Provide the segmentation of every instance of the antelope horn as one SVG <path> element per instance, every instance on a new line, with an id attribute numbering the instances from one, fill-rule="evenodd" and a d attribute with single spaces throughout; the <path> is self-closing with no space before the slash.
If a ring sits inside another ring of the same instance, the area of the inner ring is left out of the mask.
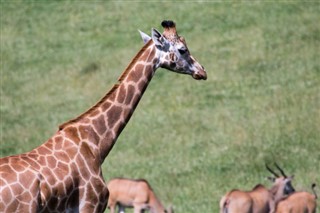
<path id="1" fill-rule="evenodd" d="M 270 168 L 269 168 L 267 164 L 266 163 L 266 167 L 268 171 L 272 173 L 275 177 L 279 177 L 279 175 Z"/>
<path id="2" fill-rule="evenodd" d="M 287 176 L 277 163 L 275 163 L 275 165 L 284 177 L 286 178 Z"/>

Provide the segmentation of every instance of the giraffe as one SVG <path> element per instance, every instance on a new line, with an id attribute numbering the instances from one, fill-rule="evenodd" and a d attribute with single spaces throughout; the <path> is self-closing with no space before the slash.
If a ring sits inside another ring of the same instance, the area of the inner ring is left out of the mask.
<path id="1" fill-rule="evenodd" d="M 43 144 L 29 152 L 18 155 L 5 157 L 0 159 L 0 212 L 103 212 L 107 204 L 109 193 L 102 174 L 102 164 L 114 145 L 118 137 L 130 119 L 157 68 L 162 68 L 179 73 L 191 75 L 196 80 L 205 80 L 207 76 L 205 69 L 191 55 L 188 49 L 184 38 L 178 35 L 174 22 L 165 20 L 161 24 L 164 29 L 163 35 L 155 29 L 151 30 L 151 37 L 144 33 L 140 32 L 142 38 L 145 44 L 120 76 L 118 81 L 104 97 L 92 107 L 78 117 L 60 125 L 58 131 Z"/>

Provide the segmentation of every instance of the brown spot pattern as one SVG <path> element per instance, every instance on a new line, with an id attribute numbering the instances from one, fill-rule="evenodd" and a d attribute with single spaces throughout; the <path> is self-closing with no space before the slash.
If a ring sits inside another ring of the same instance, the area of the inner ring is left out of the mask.
<path id="1" fill-rule="evenodd" d="M 104 115 L 100 115 L 100 116 L 92 121 L 94 128 L 98 133 L 100 135 L 101 135 L 105 132 L 106 128 L 105 120 Z"/>
<path id="2" fill-rule="evenodd" d="M 122 108 L 117 106 L 113 106 L 107 113 L 107 120 L 108 126 L 109 128 L 113 128 L 115 124 L 119 119 L 122 112 Z"/>
<path id="3" fill-rule="evenodd" d="M 105 97 L 93 107 L 75 119 L 71 120 L 60 126 L 59 131 L 50 139 L 47 142 L 28 153 L 1 159 L 0 169 L 0 181 L 5 180 L 7 184 L 1 192 L 6 198 L 0 200 L 0 211 L 11 212 L 16 212 L 18 205 L 21 212 L 30 212 L 30 209 L 39 207 L 42 212 L 58 211 L 65 212 L 66 208 L 78 208 L 80 201 L 85 204 L 81 211 L 95 212 L 98 210 L 104 211 L 106 205 L 108 192 L 101 173 L 101 164 L 112 148 L 117 138 L 129 120 L 142 95 L 154 73 L 155 65 L 159 59 L 154 58 L 156 50 L 150 41 L 137 55 L 132 61 L 119 80 L 119 84 L 116 84 Z M 18 196 L 24 203 L 20 203 L 15 199 L 10 199 Z M 37 197 L 41 193 L 41 199 L 42 208 Z"/>

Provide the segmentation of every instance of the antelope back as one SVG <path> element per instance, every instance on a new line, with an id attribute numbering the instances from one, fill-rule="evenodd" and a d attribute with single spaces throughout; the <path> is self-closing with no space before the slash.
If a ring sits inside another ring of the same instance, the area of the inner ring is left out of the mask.
<path id="1" fill-rule="evenodd" d="M 253 200 L 249 193 L 244 191 L 238 190 L 232 190 L 220 199 L 220 213 L 251 213 L 253 210 Z"/>
<path id="2" fill-rule="evenodd" d="M 304 212 L 309 213 L 314 213 L 316 209 L 316 201 L 314 195 L 311 194 L 307 192 L 296 192 L 292 194 L 287 198 L 278 202 L 276 209 L 276 213 L 300 213 Z"/>
<path id="3" fill-rule="evenodd" d="M 149 198 L 148 199 L 150 188 L 148 182 L 144 180 L 136 180 L 124 178 L 115 178 L 111 180 L 110 180 L 107 185 L 109 192 L 109 202 L 114 201 L 125 204 L 132 203 L 132 200 L 137 199 L 141 200 L 139 201 L 147 202 Z"/>
<path id="4" fill-rule="evenodd" d="M 287 198 L 278 202 L 277 205 L 276 209 L 276 213 L 299 213 L 303 212 L 310 213 L 315 213 L 316 209 L 317 203 L 316 204 L 317 195 L 315 192 L 314 187 L 317 185 L 313 184 L 312 183 L 312 188 L 313 194 L 311 194 L 307 192 L 296 192 L 292 194 Z"/>
<path id="5" fill-rule="evenodd" d="M 152 213 L 172 213 L 172 207 L 165 211 L 165 209 L 161 202 L 157 197 L 147 180 L 141 179 L 114 178 L 108 182 L 107 186 L 109 191 L 109 197 L 108 206 L 110 208 L 116 204 L 120 204 L 124 207 L 131 207 L 137 208 L 144 210 L 148 209 Z"/>
<path id="6" fill-rule="evenodd" d="M 220 212 L 223 213 L 227 212 L 230 213 L 239 213 L 260 212 L 272 212 L 275 208 L 275 199 L 282 199 L 295 191 L 291 183 L 293 176 L 288 177 L 280 167 L 276 164 L 275 164 L 278 170 L 281 172 L 282 176 L 279 175 L 266 165 L 266 167 L 274 176 L 268 178 L 273 181 L 273 187 L 269 190 L 259 183 L 253 190 L 247 192 L 238 190 L 233 190 L 226 194 L 220 201 Z"/>

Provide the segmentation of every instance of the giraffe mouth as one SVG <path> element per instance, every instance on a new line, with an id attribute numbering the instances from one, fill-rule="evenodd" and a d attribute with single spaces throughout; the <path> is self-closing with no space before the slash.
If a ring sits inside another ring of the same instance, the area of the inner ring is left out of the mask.
<path id="1" fill-rule="evenodd" d="M 205 71 L 204 70 L 200 70 L 200 71 L 193 73 L 192 77 L 197 80 L 206 80 L 207 79 L 207 75 Z"/>

